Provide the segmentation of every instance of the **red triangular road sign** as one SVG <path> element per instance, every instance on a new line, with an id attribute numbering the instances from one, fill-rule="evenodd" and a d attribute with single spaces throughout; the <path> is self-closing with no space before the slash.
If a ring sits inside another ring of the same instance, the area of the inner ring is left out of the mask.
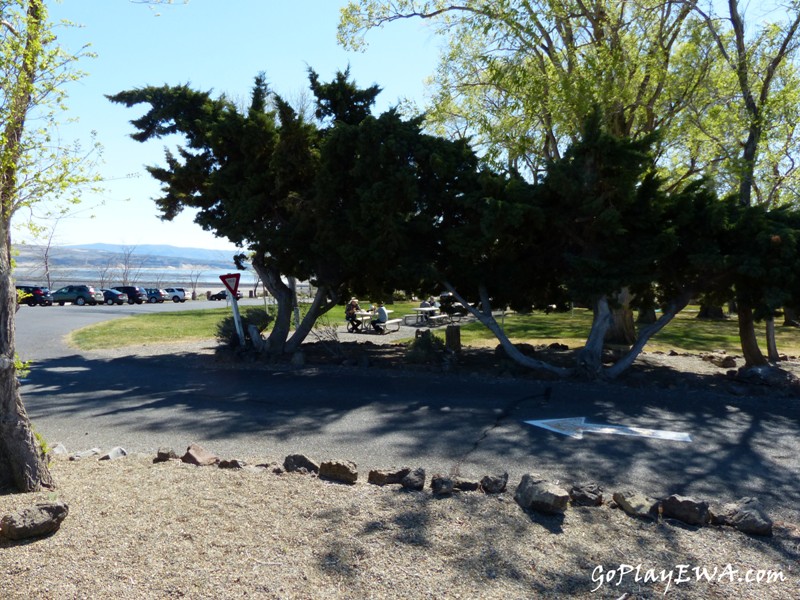
<path id="1" fill-rule="evenodd" d="M 240 273 L 229 274 L 224 275 L 220 276 L 221 281 L 230 292 L 235 296 L 238 289 L 240 278 Z"/>

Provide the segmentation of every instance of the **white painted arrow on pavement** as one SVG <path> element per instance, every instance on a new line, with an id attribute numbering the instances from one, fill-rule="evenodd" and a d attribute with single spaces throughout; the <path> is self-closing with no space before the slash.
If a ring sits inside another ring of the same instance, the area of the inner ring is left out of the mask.
<path id="1" fill-rule="evenodd" d="M 566 418 L 524 421 L 525 423 L 578 439 L 582 439 L 584 432 L 603 433 L 608 434 L 634 436 L 685 442 L 692 442 L 689 433 L 626 426 L 585 423 L 585 417 L 575 417 L 573 418 Z"/>

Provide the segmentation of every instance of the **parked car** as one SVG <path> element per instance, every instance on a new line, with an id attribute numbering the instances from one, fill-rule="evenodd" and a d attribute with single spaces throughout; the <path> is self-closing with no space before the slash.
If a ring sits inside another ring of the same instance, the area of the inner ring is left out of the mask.
<path id="1" fill-rule="evenodd" d="M 216 293 L 208 295 L 208 300 L 225 300 L 228 298 L 228 294 L 227 290 L 223 290 Z M 237 299 L 242 299 L 242 293 L 237 291 L 236 295 Z"/>
<path id="2" fill-rule="evenodd" d="M 16 290 L 23 292 L 20 302 L 29 306 L 49 306 L 53 304 L 53 299 L 49 289 L 50 288 L 38 286 L 17 285 Z"/>
<path id="3" fill-rule="evenodd" d="M 134 286 L 115 286 L 111 289 L 126 293 L 128 297 L 128 304 L 141 304 L 148 300 L 148 295 L 144 287 Z"/>
<path id="4" fill-rule="evenodd" d="M 61 306 L 68 302 L 81 306 L 86 304 L 93 305 L 104 302 L 104 298 L 103 293 L 97 290 L 93 286 L 83 285 L 69 285 L 52 292 L 53 302 L 57 302 Z"/>
<path id="5" fill-rule="evenodd" d="M 187 294 L 185 288 L 165 288 L 164 290 L 167 294 L 169 299 L 176 303 L 181 302 L 185 302 Z"/>
<path id="6" fill-rule="evenodd" d="M 150 303 L 163 303 L 168 297 L 167 293 L 163 290 L 155 288 L 145 288 L 147 293 L 147 301 Z"/>
<path id="7" fill-rule="evenodd" d="M 126 293 L 113 289 L 101 289 L 104 296 L 104 300 L 107 305 L 115 305 L 113 304 L 121 305 L 128 302 L 128 297 Z"/>

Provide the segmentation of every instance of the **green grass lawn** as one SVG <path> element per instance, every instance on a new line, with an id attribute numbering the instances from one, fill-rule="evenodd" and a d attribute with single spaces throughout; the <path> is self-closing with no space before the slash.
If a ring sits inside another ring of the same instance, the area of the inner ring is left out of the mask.
<path id="1" fill-rule="evenodd" d="M 182 339 L 207 339 L 216 337 L 219 323 L 232 315 L 230 308 L 207 309 L 143 315 L 110 321 L 80 329 L 72 334 L 71 342 L 83 349 L 99 349 L 134 344 L 166 342 Z M 647 345 L 646 351 L 665 351 L 694 352 L 721 350 L 733 354 L 740 353 L 736 317 L 721 321 L 696 320 L 697 307 L 690 307 L 681 313 Z M 525 315 L 510 313 L 498 320 L 513 342 L 539 344 L 559 342 L 575 348 L 584 344 L 591 322 L 591 313 L 585 309 L 576 309 L 570 312 L 545 314 L 540 312 Z M 462 343 L 467 346 L 483 347 L 496 345 L 497 341 L 481 323 L 463 323 L 461 330 Z M 779 351 L 791 355 L 800 355 L 800 329 L 776 326 Z M 327 325 L 344 326 L 344 307 L 337 306 L 320 320 Z M 403 302 L 388 305 L 393 319 L 413 313 L 412 309 L 418 303 Z M 260 307 L 242 307 L 242 315 L 246 319 L 250 311 L 264 310 Z M 444 326 L 433 330 L 444 338 Z"/>

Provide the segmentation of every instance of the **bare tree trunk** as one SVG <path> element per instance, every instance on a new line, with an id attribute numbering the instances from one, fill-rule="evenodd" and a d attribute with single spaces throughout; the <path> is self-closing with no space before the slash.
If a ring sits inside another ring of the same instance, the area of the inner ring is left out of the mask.
<path id="1" fill-rule="evenodd" d="M 456 289 L 448 282 L 443 282 L 444 287 L 475 317 L 494 334 L 509 357 L 515 362 L 528 368 L 545 370 L 561 377 L 566 377 L 572 374 L 572 370 L 554 366 L 527 356 L 520 351 L 510 340 L 492 315 L 491 304 L 486 288 L 482 285 L 479 291 L 480 299 L 480 310 L 474 307 L 458 293 Z"/>
<path id="2" fill-rule="evenodd" d="M 316 291 L 315 296 L 305 316 L 286 345 L 285 350 L 288 354 L 297 350 L 308 335 L 319 317 L 326 313 L 338 303 L 338 295 L 326 286 L 319 286 Z"/>
<path id="3" fill-rule="evenodd" d="M 688 292 L 667 305 L 661 316 L 657 321 L 642 328 L 636 341 L 629 352 L 612 366 L 605 370 L 604 375 L 607 379 L 612 379 L 616 377 L 632 365 L 636 358 L 641 352 L 646 344 L 651 338 L 668 324 L 688 303 L 692 295 Z"/>
<path id="4" fill-rule="evenodd" d="M 739 335 L 746 366 L 750 367 L 767 365 L 769 363 L 760 350 L 755 333 L 754 321 L 751 307 L 747 304 L 740 301 L 738 304 L 738 317 Z"/>
<path id="5" fill-rule="evenodd" d="M 605 343 L 626 346 L 630 346 L 636 341 L 636 333 L 633 312 L 630 308 L 630 294 L 629 290 L 625 289 L 618 295 L 617 300 L 619 307 L 614 309 L 611 313 L 609 324 L 605 334 Z"/>
<path id="6" fill-rule="evenodd" d="M 267 339 L 268 352 L 277 355 L 283 353 L 291 330 L 293 295 L 290 288 L 283 282 L 277 268 L 270 265 L 266 265 L 255 257 L 252 263 L 254 269 L 263 282 L 265 287 L 276 300 L 277 312 L 273 327 Z"/>
<path id="7" fill-rule="evenodd" d="M 774 317 L 771 316 L 766 319 L 766 332 L 765 330 L 768 355 L 768 360 L 771 362 L 779 362 L 780 358 L 777 347 L 775 335 L 775 326 Z"/>
<path id="8" fill-rule="evenodd" d="M 607 299 L 604 295 L 596 301 L 593 310 L 593 321 L 589 336 L 585 345 L 578 355 L 577 371 L 580 375 L 589 379 L 599 379 L 602 372 L 602 352 L 607 331 L 612 319 Z"/>

